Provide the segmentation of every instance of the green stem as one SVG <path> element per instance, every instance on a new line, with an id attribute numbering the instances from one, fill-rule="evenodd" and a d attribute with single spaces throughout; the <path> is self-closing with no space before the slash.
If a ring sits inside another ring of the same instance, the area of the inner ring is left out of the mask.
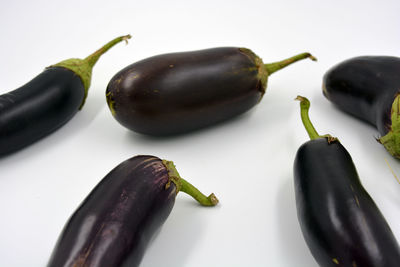
<path id="1" fill-rule="evenodd" d="M 291 64 L 303 59 L 309 58 L 314 61 L 318 60 L 317 59 L 309 53 L 303 53 L 299 54 L 281 61 L 276 62 L 267 64 L 264 64 L 265 68 L 267 71 L 268 75 L 270 75 L 275 72 Z"/>
<path id="2" fill-rule="evenodd" d="M 296 96 L 298 97 L 294 100 L 298 100 L 300 101 L 301 117 L 303 124 L 311 140 L 323 137 L 324 136 L 320 136 L 314 127 L 309 118 L 309 114 L 308 114 L 310 106 L 310 103 L 308 99 L 304 97 L 300 96 Z"/>
<path id="3" fill-rule="evenodd" d="M 124 35 L 126 36 L 121 36 L 114 39 L 84 59 L 73 58 L 62 61 L 49 67 L 60 67 L 68 69 L 72 71 L 81 78 L 84 88 L 84 97 L 81 104 L 80 109 L 82 108 L 84 104 L 87 97 L 89 87 L 90 87 L 93 66 L 94 66 L 100 57 L 102 55 L 106 52 L 112 47 L 118 43 L 122 41 L 126 41 L 132 37 L 129 35 Z"/>
<path id="4" fill-rule="evenodd" d="M 180 177 L 179 173 L 178 173 L 174 164 L 172 161 L 163 160 L 163 165 L 167 168 L 170 181 L 166 184 L 166 188 L 169 188 L 171 182 L 175 183 L 176 189 L 176 194 L 180 191 L 184 192 L 191 196 L 200 204 L 204 206 L 213 206 L 217 205 L 219 201 L 213 193 L 208 196 L 207 196 L 202 193 L 195 187 L 187 181 L 184 179 Z"/>
<path id="5" fill-rule="evenodd" d="M 180 190 L 190 195 L 191 196 L 202 205 L 207 206 L 215 206 L 219 202 L 216 196 L 212 193 L 208 196 L 206 196 L 202 193 L 195 187 L 191 184 L 182 178 L 180 178 Z"/>
<path id="6" fill-rule="evenodd" d="M 101 56 L 102 55 L 115 45 L 121 42 L 121 41 L 125 41 L 127 44 L 127 40 L 131 38 L 131 35 L 124 35 L 126 36 L 121 36 L 116 38 L 109 42 L 99 49 L 84 59 L 90 67 L 93 67 Z"/>

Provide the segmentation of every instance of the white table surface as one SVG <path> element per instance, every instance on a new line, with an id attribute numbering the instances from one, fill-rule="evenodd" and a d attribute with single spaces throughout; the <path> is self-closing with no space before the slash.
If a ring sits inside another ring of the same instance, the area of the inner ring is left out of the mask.
<path id="1" fill-rule="evenodd" d="M 163 1 L 16 1 L 0 1 L 0 93 L 6 93 L 26 83 L 47 66 L 72 57 L 84 57 L 114 37 L 130 33 L 132 37 L 128 45 L 119 44 L 102 57 L 94 68 L 92 83 L 84 109 L 58 131 L 21 151 L 0 159 L 0 266 L 44 266 L 66 221 L 89 192 L 112 168 L 129 157 L 140 154 L 149 154 L 174 161 L 181 175 L 206 193 L 215 192 L 221 204 L 214 208 L 202 208 L 182 192 L 177 197 L 175 207 L 163 227 L 148 248 L 142 262 L 143 267 L 166 266 L 176 267 L 225 266 L 301 266 L 308 267 L 317 266 L 303 239 L 296 216 L 293 182 L 293 161 L 298 147 L 309 139 L 299 117 L 299 103 L 292 100 L 299 94 L 311 99 L 310 117 L 319 132 L 338 136 L 353 158 L 362 182 L 384 214 L 396 237 L 400 240 L 400 189 L 385 160 L 400 176 L 400 162 L 391 157 L 375 139 L 378 135 L 376 129 L 341 112 L 323 97 L 321 91 L 322 76 L 329 67 L 345 59 L 360 55 L 387 55 L 400 56 L 400 4 L 399 0 L 379 1 L 269 1 L 179 1 L 175 0 Z M 219 46 L 236 46 L 250 48 L 267 62 L 277 61 L 301 52 L 309 51 L 318 58 L 318 62 L 302 61 L 271 75 L 264 99 L 252 110 L 235 119 L 208 129 L 177 137 L 157 139 L 129 132 L 114 120 L 105 102 L 105 89 L 109 80 L 117 71 L 138 60 L 161 53 L 194 50 Z"/>

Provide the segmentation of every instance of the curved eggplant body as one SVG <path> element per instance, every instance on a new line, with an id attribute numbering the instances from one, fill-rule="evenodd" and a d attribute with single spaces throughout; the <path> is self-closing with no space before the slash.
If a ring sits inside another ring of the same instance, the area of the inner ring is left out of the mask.
<path id="1" fill-rule="evenodd" d="M 300 147 L 296 156 L 294 166 L 295 189 L 298 219 L 306 242 L 315 258 L 320 266 L 336 266 L 395 267 L 399 265 L 400 259 L 400 251 L 399 246 L 388 224 L 374 202 L 361 184 L 351 157 L 345 148 L 337 141 L 329 144 L 325 138 L 319 138 L 307 142 Z"/>
<path id="2" fill-rule="evenodd" d="M 342 62 L 333 67 L 324 75 L 323 82 L 323 91 L 325 96 L 342 110 L 376 126 L 379 132 L 382 136 L 388 133 L 391 128 L 391 110 L 392 104 L 395 98 L 400 91 L 400 58 L 387 56 L 363 56 L 352 58 Z"/>
<path id="3" fill-rule="evenodd" d="M 85 90 L 81 78 L 72 71 L 61 67 L 50 67 L 22 87 L 0 96 L 0 155 L 8 154 L 26 146 L 38 140 L 54 131 L 71 119 L 78 110 L 83 101 Z"/>
<path id="4" fill-rule="evenodd" d="M 248 110 L 259 102 L 265 92 L 267 75 L 261 75 L 265 70 L 261 59 L 249 50 L 232 47 L 224 47 L 188 52 L 167 54 L 151 57 L 130 65 L 115 75 L 110 82 L 106 92 L 108 104 L 115 118 L 124 126 L 131 130 L 145 134 L 159 136 L 183 133 L 208 126 L 231 118 Z"/>
<path id="5" fill-rule="evenodd" d="M 117 266 L 131 267 L 139 265 L 147 245 L 154 233 L 166 220 L 173 207 L 176 194 L 176 188 L 173 182 L 166 190 L 166 185 L 169 180 L 168 172 L 161 159 L 151 156 L 137 156 L 123 162 L 111 171 L 93 190 L 70 218 L 61 235 L 54 250 L 48 266 L 60 267 L 64 266 L 119 267 Z"/>
<path id="6" fill-rule="evenodd" d="M 33 143 L 51 133 L 70 120 L 73 116 L 83 105 L 85 101 L 91 81 L 92 71 L 93 67 L 101 56 L 117 43 L 131 38 L 130 34 L 115 38 L 87 57 L 83 59 L 75 58 L 71 58 L 52 65 L 25 85 L 15 90 L 0 96 L 0 156 L 13 152 Z"/>

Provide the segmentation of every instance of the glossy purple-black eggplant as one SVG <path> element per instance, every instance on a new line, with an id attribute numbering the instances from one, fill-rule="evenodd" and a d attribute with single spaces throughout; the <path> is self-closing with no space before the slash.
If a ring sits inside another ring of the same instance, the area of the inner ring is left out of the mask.
<path id="1" fill-rule="evenodd" d="M 301 117 L 311 139 L 300 147 L 296 155 L 294 165 L 294 175 L 295 193 L 298 218 L 304 238 L 312 254 L 320 266 L 337 266 L 390 267 L 399 266 L 400 258 L 400 249 L 397 241 L 383 215 L 361 183 L 350 155 L 337 139 L 328 135 L 320 136 L 315 130 L 308 117 L 309 101 L 303 97 L 297 97 L 301 102 Z"/>
<path id="2" fill-rule="evenodd" d="M 400 159 L 400 111 L 399 107 L 400 79 L 400 58 L 389 56 L 361 56 L 346 60 L 334 66 L 326 72 L 323 78 L 323 92 L 326 97 L 337 106 L 344 111 L 375 126 L 378 130 L 381 137 L 377 140 L 383 144 L 390 154 Z"/>
<path id="3" fill-rule="evenodd" d="M 119 37 L 111 41 L 91 55 L 84 59 L 69 59 L 49 67 L 29 82 L 21 87 L 5 94 L 0 95 L 0 156 L 5 155 L 18 150 L 29 145 L 51 133 L 69 121 L 84 104 L 90 84 L 92 69 L 100 56 L 113 46 L 123 40 L 130 39 L 129 35 Z"/>
<path id="4" fill-rule="evenodd" d="M 249 49 L 232 47 L 222 47 L 195 51 L 165 54 L 151 57 L 140 61 L 128 66 L 116 74 L 109 83 L 106 92 L 107 103 L 115 119 L 128 129 L 144 134 L 156 136 L 164 136 L 184 133 L 212 125 L 236 116 L 250 109 L 260 101 L 266 90 L 268 77 L 274 72 L 301 59 L 309 58 L 316 59 L 308 53 L 303 53 L 279 62 L 264 64 L 262 60 Z"/>
<path id="5" fill-rule="evenodd" d="M 173 163 L 153 156 L 135 156 L 121 163 L 105 176 L 100 183 L 96 186 L 70 218 L 63 230 L 56 245 L 48 264 L 49 267 L 101 267 L 138 266 L 143 256 L 148 243 L 154 234 L 163 224 L 169 215 L 174 205 L 176 194 L 181 191 L 188 193 L 201 204 L 207 206 L 214 206 L 219 202 L 213 193 L 207 197 L 182 178 L 179 175 Z"/>

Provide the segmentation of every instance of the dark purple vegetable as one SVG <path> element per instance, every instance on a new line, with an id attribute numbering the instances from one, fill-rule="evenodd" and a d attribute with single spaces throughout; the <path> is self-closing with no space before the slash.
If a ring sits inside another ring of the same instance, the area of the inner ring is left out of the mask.
<path id="1" fill-rule="evenodd" d="M 400 58 L 388 56 L 362 56 L 346 60 L 334 66 L 324 75 L 323 82 L 323 93 L 328 99 L 344 111 L 375 126 L 378 130 L 381 136 L 378 140 L 394 157 L 400 158 L 400 110 L 399 106 L 400 80 Z"/>
<path id="2" fill-rule="evenodd" d="M 298 97 L 301 102 L 301 117 L 311 139 L 300 147 L 296 155 L 294 166 L 294 176 L 297 212 L 299 222 L 306 242 L 312 254 L 320 266 L 398 267 L 400 260 L 400 248 L 388 224 L 371 197 L 361 184 L 357 172 L 350 155 L 337 139 L 328 135 L 320 136 L 313 127 L 308 117 L 309 101 L 303 97 Z"/>
<path id="3" fill-rule="evenodd" d="M 257 104 L 261 99 L 265 92 L 269 75 L 299 60 L 307 58 L 316 59 L 308 53 L 303 53 L 279 62 L 264 64 L 262 60 L 249 49 L 230 47 L 222 47 L 188 52 L 165 54 L 148 58 L 128 66 L 116 74 L 109 83 L 106 92 L 107 103 L 113 115 L 118 122 L 130 130 L 149 135 L 162 136 L 185 133 L 221 122 L 245 112 Z"/>
<path id="4" fill-rule="evenodd" d="M 110 267 L 127 266 L 131 267 L 139 265 L 148 243 L 156 230 L 160 228 L 169 215 L 173 207 L 177 193 L 183 191 L 194 197 L 201 204 L 207 206 L 214 206 L 219 202 L 214 194 L 206 197 L 189 183 L 180 177 L 173 163 L 153 156 L 135 156 L 123 162 L 115 168 L 95 187 L 68 221 L 57 243 L 50 260 L 47 266 L 59 267 L 66 266 L 83 267 Z"/>
<path id="5" fill-rule="evenodd" d="M 83 60 L 74 58 L 63 61 L 47 68 L 40 74 L 28 83 L 17 89 L 6 94 L 0 95 L 0 156 L 5 155 L 18 150 L 29 145 L 53 132 L 71 119 L 74 115 L 84 104 L 90 84 L 92 69 L 100 56 L 113 46 L 123 40 L 129 39 L 130 35 L 116 38 Z"/>

